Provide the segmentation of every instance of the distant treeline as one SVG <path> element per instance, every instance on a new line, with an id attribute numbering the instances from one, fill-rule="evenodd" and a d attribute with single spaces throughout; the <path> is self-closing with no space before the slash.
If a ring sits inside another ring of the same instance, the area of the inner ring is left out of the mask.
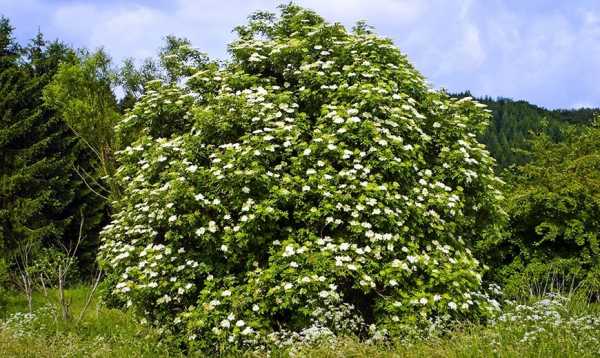
<path id="1" fill-rule="evenodd" d="M 556 143 L 564 140 L 564 128 L 569 125 L 589 125 L 600 111 L 598 108 L 565 109 L 549 110 L 535 105 L 523 100 L 514 100 L 507 98 L 499 97 L 495 99 L 485 96 L 476 100 L 486 104 L 492 112 L 493 118 L 485 133 L 480 138 L 481 142 L 485 144 L 492 155 L 496 160 L 500 169 L 515 164 L 523 164 L 527 159 L 520 150 L 527 148 L 527 142 L 533 135 L 546 134 Z M 457 97 L 473 96 L 470 91 L 450 95 Z"/>

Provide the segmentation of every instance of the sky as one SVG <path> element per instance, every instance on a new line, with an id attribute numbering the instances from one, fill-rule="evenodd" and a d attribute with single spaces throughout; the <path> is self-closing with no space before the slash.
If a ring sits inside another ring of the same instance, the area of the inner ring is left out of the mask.
<path id="1" fill-rule="evenodd" d="M 435 88 L 444 88 L 452 92 L 470 90 L 474 95 L 523 99 L 547 108 L 600 107 L 600 0 L 297 0 L 296 3 L 316 11 L 331 22 L 340 22 L 349 27 L 359 20 L 365 20 L 380 35 L 391 39 Z M 232 28 L 245 23 L 248 15 L 257 10 L 273 10 L 283 1 L 249 0 L 149 0 L 0 0 L 0 14 L 10 18 L 19 41 L 27 41 L 40 30 L 49 39 L 59 39 L 76 47 L 105 48 L 117 63 L 126 57 L 143 58 L 155 55 L 166 35 L 171 34 L 190 39 L 194 46 L 214 57 L 227 59 L 226 46 L 233 38 Z"/>

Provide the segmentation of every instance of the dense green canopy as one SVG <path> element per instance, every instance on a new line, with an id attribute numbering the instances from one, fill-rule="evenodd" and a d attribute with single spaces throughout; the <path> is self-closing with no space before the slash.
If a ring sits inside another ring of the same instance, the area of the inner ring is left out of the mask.
<path id="1" fill-rule="evenodd" d="M 75 241 L 79 233 L 79 224 L 83 218 L 86 222 L 86 234 L 90 236 L 80 253 L 84 265 L 94 265 L 97 242 L 93 240 L 102 217 L 102 204 L 89 192 L 75 172 L 74 167 L 89 168 L 89 158 L 82 149 L 81 144 L 58 115 L 42 103 L 42 90 L 51 80 L 61 62 L 70 60 L 74 52 L 58 42 L 47 43 L 40 34 L 26 47 L 20 47 L 12 36 L 12 29 L 7 19 L 1 18 L 0 23 L 0 257 L 7 260 L 13 270 L 16 258 L 10 258 L 25 241 L 33 247 L 55 247 Z"/>
<path id="2" fill-rule="evenodd" d="M 547 290 L 572 290 L 579 287 L 598 297 L 600 293 L 600 140 L 600 129 L 597 123 L 585 128 L 571 128 L 564 133 L 565 141 L 555 144 L 548 136 L 542 135 L 532 141 L 529 162 L 515 170 L 509 178 L 510 186 L 507 209 L 510 213 L 509 234 L 504 239 L 490 247 L 494 268 L 493 273 L 497 281 L 507 285 L 506 293 L 516 295 L 533 290 L 542 295 Z"/>

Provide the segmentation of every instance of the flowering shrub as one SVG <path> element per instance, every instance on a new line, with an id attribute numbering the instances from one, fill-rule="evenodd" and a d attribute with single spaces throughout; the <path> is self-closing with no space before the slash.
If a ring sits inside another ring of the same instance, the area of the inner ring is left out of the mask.
<path id="1" fill-rule="evenodd" d="M 118 278 L 111 293 L 139 311 L 151 323 L 181 334 L 193 349 L 216 351 L 232 347 L 259 347 L 270 342 L 344 334 L 374 335 L 393 334 L 406 325 L 417 325 L 436 317 L 480 319 L 495 311 L 495 302 L 481 292 L 482 267 L 468 248 L 472 242 L 496 236 L 503 215 L 498 206 L 500 181 L 492 173 L 493 160 L 475 138 L 488 121 L 488 111 L 471 99 L 456 100 L 432 90 L 391 41 L 379 38 L 361 24 L 352 32 L 297 6 L 284 6 L 280 17 L 263 13 L 253 15 L 248 25 L 237 28 L 239 38 L 229 46 L 233 58 L 223 67 L 208 62 L 178 85 L 149 82 L 146 94 L 117 128 L 135 141 L 120 153 L 117 177 L 125 193 L 116 203 L 112 222 L 103 230 L 100 260 Z"/>

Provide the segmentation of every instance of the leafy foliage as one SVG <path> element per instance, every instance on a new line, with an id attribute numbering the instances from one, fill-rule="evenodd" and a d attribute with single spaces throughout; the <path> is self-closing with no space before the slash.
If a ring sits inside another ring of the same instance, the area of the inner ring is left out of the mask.
<path id="1" fill-rule="evenodd" d="M 509 180 L 511 184 L 507 210 L 510 214 L 510 235 L 491 248 L 498 256 L 491 261 L 496 263 L 496 276 L 508 284 L 507 291 L 514 293 L 532 285 L 534 281 L 566 280 L 562 287 L 569 290 L 574 285 L 584 285 L 597 294 L 600 290 L 600 250 L 598 233 L 600 233 L 600 141 L 600 129 L 597 124 L 581 129 L 573 129 L 565 132 L 565 142 L 555 143 L 547 136 L 541 135 L 532 141 L 531 161 L 515 170 Z"/>
<path id="2" fill-rule="evenodd" d="M 165 38 L 165 45 L 159 50 L 158 59 L 152 58 L 146 58 L 140 66 L 136 66 L 134 59 L 129 58 L 124 61 L 118 72 L 119 82 L 124 92 L 124 95 L 119 104 L 122 109 L 131 109 L 135 103 L 146 91 L 146 83 L 158 79 L 173 84 L 179 83 L 182 79 L 193 75 L 196 71 L 209 63 L 208 57 L 203 53 L 193 48 L 189 40 L 170 35 Z"/>
<path id="3" fill-rule="evenodd" d="M 108 196 L 118 194 L 111 180 L 114 170 L 114 152 L 118 147 L 114 131 L 114 126 L 119 116 L 117 104 L 113 91 L 113 87 L 117 82 L 114 72 L 111 68 L 110 58 L 102 51 L 91 54 L 84 52 L 78 56 L 72 56 L 69 61 L 64 61 L 57 70 L 52 80 L 43 90 L 43 96 L 45 104 L 56 111 L 85 147 L 91 157 L 92 169 L 87 171 L 83 167 L 79 172 L 90 188 L 98 195 Z M 102 181 L 100 177 L 107 179 L 107 184 Z"/>
<path id="4" fill-rule="evenodd" d="M 390 41 L 378 37 L 360 23 L 351 34 L 340 24 L 329 24 L 313 12 L 291 5 L 282 7 L 281 17 L 266 13 L 253 14 L 248 25 L 237 28 L 239 38 L 229 46 L 233 58 L 224 68 L 205 62 L 180 85 L 155 80 L 132 110 L 117 126 L 120 134 L 139 138 L 118 154 L 120 166 L 115 174 L 124 194 L 115 204 L 114 221 L 103 230 L 100 260 L 119 280 L 112 292 L 161 328 L 183 334 L 191 348 L 213 351 L 245 346 L 258 347 L 271 340 L 282 342 L 294 337 L 349 333 L 379 336 L 440 319 L 490 317 L 496 304 L 483 293 L 481 283 L 482 267 L 467 248 L 476 241 L 497 237 L 504 215 L 498 206 L 500 181 L 493 175 L 493 160 L 476 138 L 490 118 L 484 106 L 468 98 L 457 100 L 429 89 L 420 75 Z"/>

